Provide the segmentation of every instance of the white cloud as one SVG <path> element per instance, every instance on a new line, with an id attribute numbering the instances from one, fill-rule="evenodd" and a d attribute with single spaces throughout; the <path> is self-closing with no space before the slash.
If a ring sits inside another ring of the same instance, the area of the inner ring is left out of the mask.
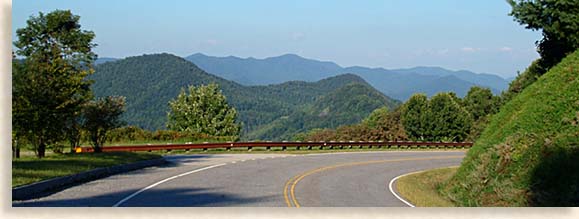
<path id="1" fill-rule="evenodd" d="M 471 52 L 476 52 L 481 50 L 480 48 L 464 47 L 460 49 L 462 50 L 461 51 L 466 52 L 473 53 Z"/>
<path id="2" fill-rule="evenodd" d="M 503 47 L 498 50 L 504 52 L 510 52 L 514 50 L 510 47 Z"/>

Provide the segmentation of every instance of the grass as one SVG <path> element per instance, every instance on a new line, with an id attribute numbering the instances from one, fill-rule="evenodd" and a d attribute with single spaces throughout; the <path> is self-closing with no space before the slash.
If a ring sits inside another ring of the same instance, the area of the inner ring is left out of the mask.
<path id="1" fill-rule="evenodd" d="M 458 167 L 452 167 L 450 168 L 446 168 L 430 170 L 409 175 L 399 178 L 396 183 L 398 193 L 402 195 L 403 198 L 418 207 L 455 207 L 454 203 L 439 192 L 440 186 L 447 180 L 455 174 Z"/>
<path id="2" fill-rule="evenodd" d="M 161 156 L 154 154 L 140 153 L 116 152 L 114 153 L 84 154 L 52 154 L 42 159 L 38 159 L 32 156 L 26 156 L 12 161 L 12 187 L 20 186 L 52 178 L 74 174 L 92 169 L 130 163 L 138 161 L 160 158 Z"/>
<path id="3" fill-rule="evenodd" d="M 492 117 L 490 123 L 464 159 L 462 165 L 454 176 L 447 182 L 442 191 L 456 203 L 461 206 L 579 206 L 579 135 L 579 50 L 571 54 L 506 104 L 501 107 L 500 111 Z"/>

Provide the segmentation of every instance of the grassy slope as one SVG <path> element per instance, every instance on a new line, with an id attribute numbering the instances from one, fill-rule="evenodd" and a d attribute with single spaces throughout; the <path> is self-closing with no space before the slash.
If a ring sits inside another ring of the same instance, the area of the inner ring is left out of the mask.
<path id="1" fill-rule="evenodd" d="M 409 175 L 399 178 L 396 183 L 397 191 L 409 202 L 418 207 L 454 207 L 454 205 L 451 201 L 440 195 L 437 191 L 442 183 L 450 178 L 456 171 L 458 167 L 453 167 L 449 168 L 445 168 L 430 170 Z"/>
<path id="2" fill-rule="evenodd" d="M 69 175 L 101 167 L 106 167 L 129 163 L 144 160 L 160 158 L 162 156 L 154 154 L 138 153 L 119 152 L 117 153 L 83 154 L 66 154 L 58 155 L 56 154 L 42 159 L 38 159 L 34 157 L 25 157 L 12 161 L 12 187 L 24 185 L 52 178 Z"/>
<path id="3" fill-rule="evenodd" d="M 579 50 L 569 56 L 517 96 L 503 106 L 500 112 L 494 116 L 480 138 L 468 153 L 457 173 L 447 184 L 443 192 L 459 205 L 470 206 L 579 206 Z"/>

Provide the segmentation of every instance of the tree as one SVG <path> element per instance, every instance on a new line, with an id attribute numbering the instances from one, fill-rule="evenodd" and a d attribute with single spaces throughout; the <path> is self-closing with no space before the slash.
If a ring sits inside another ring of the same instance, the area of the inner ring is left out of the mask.
<path id="1" fill-rule="evenodd" d="M 16 31 L 18 40 L 13 43 L 16 48 L 16 54 L 23 57 L 22 66 L 19 73 L 14 75 L 13 83 L 13 99 L 15 115 L 13 123 L 20 132 L 28 137 L 36 149 L 37 155 L 40 159 L 45 156 L 46 146 L 62 140 L 64 133 L 65 121 L 79 111 L 81 106 L 91 98 L 90 81 L 85 80 L 85 77 L 93 72 L 92 65 L 97 56 L 90 50 L 97 44 L 91 43 L 95 35 L 90 31 L 82 31 L 79 22 L 79 16 L 74 15 L 69 11 L 58 10 L 45 14 L 41 13 L 36 17 L 32 16 L 27 22 L 27 26 Z"/>
<path id="2" fill-rule="evenodd" d="M 82 134 L 83 118 L 81 114 L 83 112 L 79 111 L 79 112 L 75 112 L 75 114 L 71 117 L 67 118 L 65 122 L 65 126 L 63 131 L 65 132 L 65 136 L 68 140 L 70 144 L 72 153 L 79 144 L 81 140 Z"/>
<path id="3" fill-rule="evenodd" d="M 428 127 L 431 127 L 427 140 L 440 141 L 463 141 L 468 134 L 473 123 L 471 114 L 463 108 L 460 104 L 456 102 L 452 94 L 446 93 L 438 93 L 432 97 L 429 103 L 429 109 L 430 113 L 427 119 Z"/>
<path id="4" fill-rule="evenodd" d="M 389 111 L 389 107 L 385 106 L 375 110 L 367 117 L 362 121 L 362 123 L 372 128 L 376 127 L 380 121 L 385 120 L 389 114 L 390 110 Z"/>
<path id="5" fill-rule="evenodd" d="M 187 91 L 183 88 L 177 97 L 169 102 L 170 112 L 168 112 L 168 120 L 167 127 L 172 130 L 191 133 L 192 134 L 206 134 L 214 136 L 238 136 L 240 132 L 240 125 L 236 123 L 237 116 L 237 112 L 234 108 L 229 106 L 224 95 L 216 84 L 210 84 L 206 86 L 203 85 L 198 87 L 193 86 L 189 86 Z"/>
<path id="6" fill-rule="evenodd" d="M 472 124 L 471 114 L 467 111 L 458 103 L 457 98 L 453 93 L 437 93 L 429 101 L 425 94 L 415 94 L 402 106 L 401 117 L 403 128 L 396 132 L 400 133 L 404 129 L 408 137 L 414 140 L 439 141 L 461 141 L 465 139 L 469 132 Z M 400 137 L 404 137 L 402 134 Z"/>
<path id="7" fill-rule="evenodd" d="M 575 0 L 507 0 L 512 7 L 510 15 L 514 17 L 514 20 L 525 26 L 527 29 L 538 30 L 542 30 L 543 39 L 536 42 L 541 57 L 540 64 L 543 69 L 542 75 L 551 67 L 558 63 L 571 52 L 579 49 L 579 1 Z"/>
<path id="8" fill-rule="evenodd" d="M 430 128 L 427 120 L 429 116 L 428 99 L 426 95 L 421 93 L 419 94 L 414 94 L 402 107 L 402 111 L 401 120 L 408 137 L 414 140 L 423 140 L 428 137 L 428 132 Z"/>
<path id="9" fill-rule="evenodd" d="M 498 110 L 499 101 L 498 97 L 494 96 L 489 88 L 484 88 L 476 86 L 472 86 L 463 100 L 466 110 L 472 114 L 474 121 L 478 121 L 481 118 L 487 115 L 496 113 Z"/>
<path id="10" fill-rule="evenodd" d="M 121 127 L 124 123 L 121 121 L 120 117 L 125 110 L 125 97 L 119 96 L 110 96 L 91 101 L 85 104 L 82 111 L 83 125 L 84 129 L 88 132 L 89 139 L 93 145 L 94 152 L 101 152 L 103 143 L 106 141 L 107 136 L 107 132 L 115 128 Z"/>

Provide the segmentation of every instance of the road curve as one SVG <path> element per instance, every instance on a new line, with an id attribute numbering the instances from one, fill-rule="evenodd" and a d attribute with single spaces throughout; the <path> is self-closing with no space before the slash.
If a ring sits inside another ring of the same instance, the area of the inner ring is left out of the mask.
<path id="1" fill-rule="evenodd" d="M 113 176 L 79 185 L 40 199 L 13 202 L 13 207 L 33 207 L 37 206 L 56 207 L 148 207 L 152 206 L 159 207 L 403 207 L 407 206 L 393 195 L 388 188 L 388 183 L 396 176 L 410 172 L 441 167 L 459 165 L 465 153 L 464 151 L 385 151 L 378 152 L 344 153 L 297 155 L 269 154 L 222 154 L 216 155 L 206 154 L 166 156 L 170 163 L 165 166 L 148 168 Z"/>

